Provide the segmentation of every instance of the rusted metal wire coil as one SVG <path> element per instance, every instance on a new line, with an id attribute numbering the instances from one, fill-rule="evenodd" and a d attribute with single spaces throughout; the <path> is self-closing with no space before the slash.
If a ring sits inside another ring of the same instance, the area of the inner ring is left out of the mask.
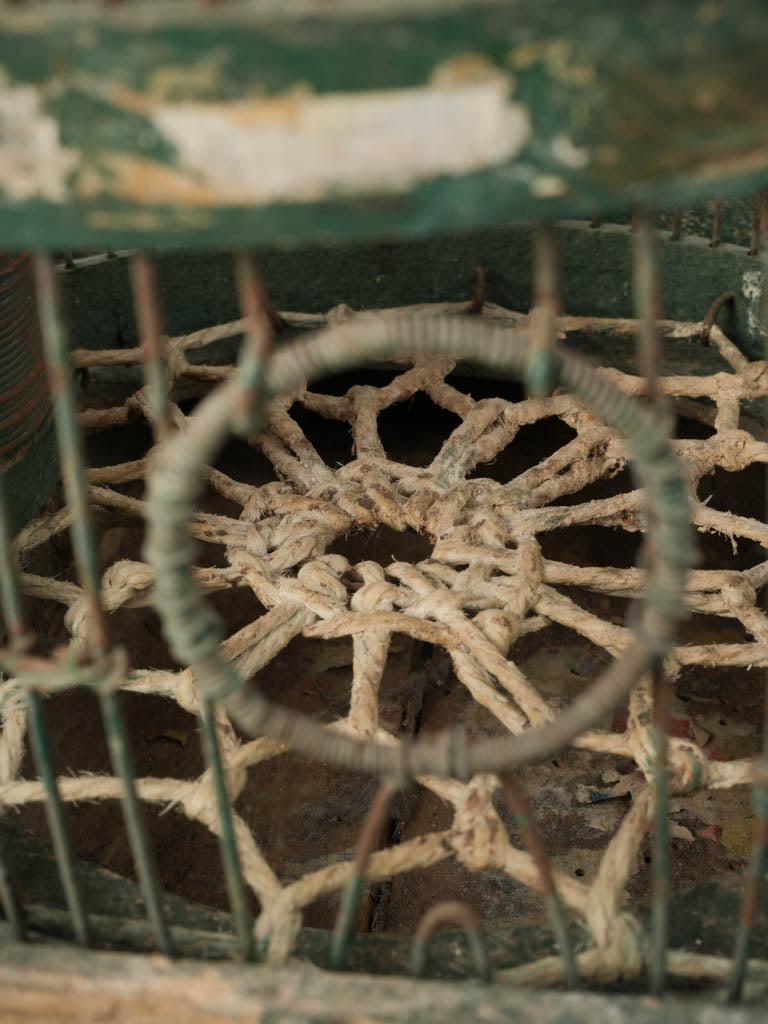
<path id="1" fill-rule="evenodd" d="M 50 406 L 37 311 L 31 262 L 24 253 L 0 253 L 0 460 L 12 461 L 23 453 L 50 417 Z"/>

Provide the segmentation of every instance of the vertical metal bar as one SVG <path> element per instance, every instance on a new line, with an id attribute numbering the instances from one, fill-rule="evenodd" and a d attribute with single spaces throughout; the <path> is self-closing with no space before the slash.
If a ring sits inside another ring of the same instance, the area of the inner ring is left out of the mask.
<path id="1" fill-rule="evenodd" d="M 647 379 L 647 397 L 649 402 L 655 402 L 657 395 L 657 379 L 661 364 L 662 352 L 657 324 L 660 312 L 660 300 L 655 257 L 655 240 L 650 217 L 647 211 L 643 209 L 636 212 L 637 229 L 635 238 L 633 268 L 634 302 L 640 321 L 638 337 L 638 359 L 640 371 Z"/>
<path id="2" fill-rule="evenodd" d="M 765 236 L 766 231 L 768 231 L 768 192 L 763 191 L 758 194 L 760 207 L 759 220 L 761 238 Z"/>
<path id="3" fill-rule="evenodd" d="M 19 942 L 26 939 L 23 913 L 10 880 L 6 866 L 5 846 L 1 830 L 0 832 L 0 900 L 6 920 L 10 927 L 14 939 Z"/>
<path id="4" fill-rule="evenodd" d="M 761 197 L 760 193 L 756 193 L 753 202 L 753 212 L 751 228 L 751 238 L 749 251 L 749 255 L 756 255 L 760 252 L 761 236 Z"/>
<path id="5" fill-rule="evenodd" d="M 557 319 L 559 311 L 557 258 L 554 234 L 550 225 L 540 225 L 534 231 L 534 308 L 536 318 L 533 333 L 531 354 L 526 371 L 526 386 L 528 393 L 534 396 L 544 396 L 550 394 L 554 385 L 554 348 L 557 335 Z"/>
<path id="6" fill-rule="evenodd" d="M 253 960 L 255 956 L 253 925 L 234 832 L 230 802 L 225 782 L 219 746 L 215 728 L 214 708 L 210 701 L 201 697 L 201 732 L 203 749 L 206 763 L 213 776 L 220 827 L 220 845 L 227 889 L 236 933 L 238 938 L 242 955 L 245 960 Z"/>
<path id="7" fill-rule="evenodd" d="M 252 253 L 242 252 L 235 255 L 235 274 L 240 305 L 244 317 L 248 320 L 249 328 L 243 343 L 243 349 L 239 362 L 238 375 L 248 389 L 242 392 L 242 404 L 232 411 L 232 421 L 236 428 L 244 432 L 252 431 L 258 424 L 254 420 L 252 395 L 258 394 L 263 385 L 265 362 L 271 347 L 276 314 L 270 315 L 272 307 L 260 272 Z"/>
<path id="8" fill-rule="evenodd" d="M 213 775 L 217 797 L 222 857 L 231 908 L 243 955 L 247 959 L 254 959 L 253 930 L 234 832 L 230 802 L 225 783 L 219 746 L 215 729 L 214 704 L 201 697 L 202 735 L 205 759 Z M 283 322 L 272 306 L 255 259 L 250 253 L 242 252 L 235 256 L 235 273 L 241 310 L 248 323 L 240 365 L 254 394 L 262 387 L 265 364 L 271 347 L 274 329 L 281 329 Z M 248 394 L 244 406 L 233 411 L 235 421 L 241 429 L 250 430 L 256 426 Z"/>
<path id="9" fill-rule="evenodd" d="M 201 739 L 206 765 L 213 778 L 220 827 L 219 840 L 226 884 L 235 928 L 243 958 L 252 961 L 255 957 L 253 925 L 235 837 L 230 801 L 226 786 L 220 750 L 216 733 L 214 705 L 200 696 Z M 160 442 L 169 435 L 170 425 L 166 373 L 166 344 L 154 267 L 147 254 L 138 254 L 132 262 L 132 286 L 140 340 L 144 354 L 144 372 L 154 416 L 152 427 L 156 441 Z M 251 307 L 245 315 L 257 318 L 264 309 L 257 296 L 251 299 Z M 259 325 L 271 337 L 270 323 Z"/>
<path id="10" fill-rule="evenodd" d="M 89 504 L 80 435 L 76 420 L 76 408 L 69 357 L 67 334 L 61 313 L 55 269 L 47 253 L 36 253 L 34 261 L 39 317 L 45 355 L 66 499 L 73 513 L 72 541 L 79 578 L 88 606 L 89 621 L 88 642 L 92 654 L 98 657 L 105 655 L 109 646 L 106 619 L 99 599 L 100 577 Z"/>
<path id="11" fill-rule="evenodd" d="M 227 889 L 235 927 L 244 959 L 251 960 L 255 957 L 252 920 L 236 842 L 229 797 L 226 787 L 222 762 L 215 726 L 215 704 L 201 696 L 201 732 L 204 756 L 214 781 L 220 828 L 220 845 Z M 247 365 L 249 382 L 255 391 L 261 386 L 265 362 L 271 346 L 273 328 L 280 329 L 282 321 L 272 307 L 256 263 L 250 254 L 242 253 L 235 256 L 235 269 L 240 306 L 249 326 L 244 343 L 245 349 L 241 363 Z M 246 407 L 234 412 L 241 426 L 247 429 L 254 425 L 250 408 Z M 151 302 L 157 303 L 156 291 L 147 295 Z"/>
<path id="12" fill-rule="evenodd" d="M 576 988 L 579 984 L 579 976 L 574 953 L 568 932 L 565 912 L 557 890 L 541 836 L 535 824 L 530 805 L 522 788 L 512 773 L 502 773 L 500 779 L 507 802 L 517 826 L 520 830 L 523 843 L 533 859 L 540 875 L 545 906 L 565 968 L 566 984 L 568 988 Z"/>
<path id="13" fill-rule="evenodd" d="M 100 601 L 100 576 L 88 496 L 81 437 L 78 427 L 66 328 L 63 321 L 55 269 L 47 253 L 37 253 L 35 259 L 38 307 L 65 492 L 73 514 L 72 538 L 78 573 L 88 607 L 89 617 L 88 644 L 91 655 L 99 659 L 108 653 L 110 644 L 105 614 Z M 147 911 L 159 948 L 167 953 L 171 953 L 171 940 L 164 918 L 153 858 L 147 838 L 135 786 L 125 730 L 116 693 L 110 691 L 100 695 L 103 720 L 114 771 L 122 782 L 122 805 L 127 832 Z"/>
<path id="14" fill-rule="evenodd" d="M 121 781 L 123 813 L 133 858 L 136 866 L 148 919 L 151 923 L 158 948 L 167 955 L 173 955 L 173 944 L 164 914 L 153 852 L 148 840 L 134 780 L 132 763 L 120 703 L 120 695 L 116 691 L 100 694 L 100 703 L 107 741 L 114 771 Z"/>
<path id="15" fill-rule="evenodd" d="M 755 816 L 753 828 L 752 847 L 740 912 L 740 918 L 734 947 L 733 960 L 728 989 L 728 1002 L 738 1002 L 742 996 L 750 938 L 760 911 L 761 895 L 768 858 L 768 786 L 755 784 L 753 790 L 753 805 Z M 768 764 L 768 684 L 766 683 L 764 711 L 762 757 Z"/>
<path id="16" fill-rule="evenodd" d="M 666 731 L 667 685 L 662 664 L 653 667 L 653 723 L 651 731 L 654 750 L 654 819 L 653 860 L 654 890 L 652 914 L 649 986 L 654 995 L 662 994 L 665 982 L 669 924 L 670 872 L 670 840 L 668 814 L 667 742 Z M 637 216 L 637 228 L 633 265 L 634 300 L 639 323 L 637 346 L 639 368 L 647 382 L 647 400 L 659 406 L 658 379 L 662 358 L 662 346 L 657 324 L 660 314 L 660 295 L 655 254 L 655 241 L 651 218 L 646 209 L 639 209 Z M 651 551 L 647 553 L 652 560 L 657 555 Z"/>
<path id="17" fill-rule="evenodd" d="M 487 276 L 487 271 L 483 266 L 476 267 L 475 292 L 472 300 L 467 308 L 467 313 L 473 315 L 481 315 L 484 307 L 486 294 Z"/>
<path id="18" fill-rule="evenodd" d="M 668 687 L 662 664 L 657 664 L 653 671 L 653 719 L 652 736 L 654 751 L 654 788 L 653 878 L 654 882 L 651 927 L 651 954 L 649 979 L 651 994 L 662 995 L 665 985 L 669 922 L 669 902 L 671 897 L 670 872 L 670 831 L 668 811 L 668 780 L 666 768 L 667 754 L 667 723 Z"/>
<path id="19" fill-rule="evenodd" d="M 155 269 L 151 259 L 145 254 L 138 254 L 131 262 L 131 278 L 140 344 L 143 350 L 145 379 L 149 390 L 150 404 L 154 420 L 152 426 L 156 440 L 161 440 L 167 435 L 169 427 L 169 409 L 164 330 L 160 306 L 158 299 Z"/>
<path id="20" fill-rule="evenodd" d="M 17 579 L 11 533 L 9 504 L 7 499 L 4 473 L 0 473 L 0 601 L 11 648 L 17 648 L 21 646 L 26 630 L 23 619 L 23 611 L 20 590 Z"/>
<path id="21" fill-rule="evenodd" d="M 82 945 L 90 945 L 90 933 L 68 832 L 62 803 L 53 766 L 49 740 L 40 694 L 29 689 L 27 697 L 29 736 L 36 767 L 42 779 L 46 794 L 45 807 L 57 862 L 67 905 L 70 913 L 76 938 Z"/>
<path id="22" fill-rule="evenodd" d="M 710 247 L 715 248 L 720 245 L 720 240 L 722 221 L 722 204 L 719 200 L 714 203 L 713 213 L 712 236 L 711 235 Z"/>
<path id="23" fill-rule="evenodd" d="M 355 851 L 352 874 L 343 892 L 331 942 L 329 965 L 331 969 L 341 969 L 346 955 L 354 920 L 364 883 L 366 866 L 384 826 L 396 788 L 393 783 L 385 780 L 380 787 L 364 820 Z"/>
<path id="24" fill-rule="evenodd" d="M 736 1003 L 742 996 L 750 938 L 759 913 L 766 869 L 768 865 L 768 785 L 755 783 L 752 796 L 754 813 L 752 847 L 745 884 L 728 988 L 728 1000 Z M 768 766 L 768 669 L 764 669 L 764 696 L 762 753 L 763 767 Z M 762 300 L 764 317 L 768 317 L 768 284 L 764 281 L 768 270 L 764 259 Z M 765 521 L 768 522 L 768 471 L 765 483 Z M 768 412 L 768 398 L 764 402 L 764 411 Z M 768 337 L 766 343 L 766 356 L 768 356 Z"/>
<path id="25" fill-rule="evenodd" d="M 25 631 L 21 598 L 15 567 L 14 555 L 11 539 L 9 506 L 6 498 L 4 475 L 0 471 L 0 603 L 11 648 L 22 647 Z M 25 937 L 22 912 L 6 868 L 2 837 L 0 833 L 0 902 L 15 939 L 21 942 Z M 4 676 L 0 672 L 0 686 Z"/>

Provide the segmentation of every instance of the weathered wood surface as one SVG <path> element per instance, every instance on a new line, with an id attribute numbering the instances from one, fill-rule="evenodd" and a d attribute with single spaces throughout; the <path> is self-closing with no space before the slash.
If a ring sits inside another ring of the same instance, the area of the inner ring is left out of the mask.
<path id="1" fill-rule="evenodd" d="M 208 6 L 193 2 L 4 5 L 0 44 L 0 245 L 283 243 L 422 235 L 518 219 L 610 213 L 633 199 L 680 205 L 703 195 L 734 193 L 768 182 L 768 61 L 768 7 L 759 0 L 606 3 L 602 0 L 462 0 L 383 3 L 235 0 Z"/>
<path id="2" fill-rule="evenodd" d="M 39 838 L 2 821 L 0 831 L 9 873 L 23 901 L 30 935 L 71 938 L 72 933 L 52 852 Z M 670 946 L 675 949 L 685 948 L 717 956 L 730 956 L 735 937 L 743 882 L 738 875 L 732 874 L 672 895 Z M 149 952 L 155 948 L 137 884 L 85 861 L 78 861 L 78 870 L 97 945 L 112 949 Z M 236 957 L 237 944 L 229 914 L 166 894 L 165 906 L 179 953 L 184 956 L 218 960 Z M 514 967 L 557 952 L 548 924 L 512 924 L 495 927 L 486 935 L 489 959 L 494 971 Z M 380 975 L 406 974 L 411 944 L 409 938 L 360 933 L 349 948 L 345 966 L 351 971 Z M 434 934 L 427 969 L 429 977 L 453 981 L 473 977 L 472 960 L 462 932 L 447 929 Z M 321 968 L 329 963 L 330 933 L 320 929 L 302 928 L 297 950 L 298 957 Z M 768 960 L 768 921 L 761 918 L 753 934 L 750 951 L 758 959 Z M 574 923 L 572 940 L 578 945 L 584 937 Z M 642 907 L 637 912 L 647 921 L 649 909 Z"/>
<path id="3" fill-rule="evenodd" d="M 378 978 L 326 972 L 301 963 L 283 968 L 227 964 L 203 966 L 188 962 L 173 963 L 160 956 L 85 952 L 69 946 L 24 946 L 0 940 L 0 1021 L 55 1024 L 66 1022 L 124 1022 L 132 1024 L 177 1020 L 190 1024 L 209 1024 L 239 1021 L 267 1024 L 397 1024 L 432 1024 L 436 1020 L 512 1024 L 535 1021 L 545 1024 L 651 1024 L 661 1020 L 676 1024 L 742 1024 L 765 1019 L 763 1006 L 727 1007 L 702 997 L 654 999 L 650 997 L 526 991 L 503 985 L 483 985 L 479 983 L 414 981 L 401 978 Z"/>

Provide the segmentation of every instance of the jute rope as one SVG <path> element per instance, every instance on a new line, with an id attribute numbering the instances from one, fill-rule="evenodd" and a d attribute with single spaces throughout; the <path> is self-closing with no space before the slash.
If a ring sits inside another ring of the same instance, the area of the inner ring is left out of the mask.
<path id="1" fill-rule="evenodd" d="M 415 358 L 385 387 L 357 386 L 338 396 L 301 387 L 271 402 L 263 431 L 247 441 L 274 464 L 277 480 L 256 488 L 211 467 L 206 476 L 212 489 L 242 507 L 239 517 L 198 513 L 189 531 L 195 540 L 224 546 L 228 566 L 195 571 L 205 591 L 250 587 L 267 612 L 225 640 L 221 651 L 249 679 L 297 637 L 352 638 L 352 680 L 348 715 L 327 727 L 344 735 L 398 745 L 380 724 L 378 692 L 394 633 L 444 647 L 463 686 L 512 735 L 551 720 L 557 714 L 508 654 L 518 638 L 557 622 L 617 657 L 628 648 L 632 631 L 581 608 L 558 588 L 579 587 L 598 594 L 636 598 L 644 593 L 643 571 L 567 564 L 543 557 L 538 538 L 549 531 L 587 523 L 633 532 L 644 529 L 644 505 L 640 491 L 573 504 L 557 502 L 621 471 L 628 459 L 622 440 L 570 394 L 522 400 L 474 399 L 451 384 L 452 359 Z M 554 871 L 561 900 L 589 933 L 591 948 L 578 956 L 582 975 L 605 980 L 636 975 L 646 967 L 646 953 L 639 924 L 621 905 L 651 813 L 651 684 L 644 678 L 632 693 L 626 730 L 585 732 L 574 743 L 581 749 L 633 759 L 646 782 L 633 790 L 633 805 L 604 852 L 593 884 Z M 715 429 L 711 438 L 673 442 L 687 467 L 694 521 L 698 529 L 768 545 L 768 525 L 710 507 L 696 496 L 700 478 L 718 468 L 735 471 L 768 459 L 768 445 L 741 427 L 740 404 L 768 395 L 768 366 L 748 361 L 715 324 L 710 337 L 730 369 L 707 376 L 666 376 L 658 389 Z M 453 825 L 372 854 L 366 871 L 370 880 L 382 880 L 453 857 L 471 871 L 496 870 L 535 890 L 542 887 L 532 856 L 514 845 L 492 802 L 497 777 L 482 774 L 463 782 L 429 776 L 417 780 L 453 808 Z M 755 599 L 768 577 L 768 560 L 745 571 L 698 569 L 689 574 L 686 599 L 690 611 L 737 619 L 752 641 L 678 646 L 665 661 L 671 681 L 686 667 L 768 666 L 768 624 Z M 352 862 L 333 863 L 283 886 L 240 815 L 233 815 L 244 876 L 263 907 L 256 926 L 273 963 L 290 956 L 300 927 L 302 907 L 348 883 Z M 389 460 L 378 430 L 379 413 L 422 392 L 461 420 L 428 467 L 416 467 Z M 0 690 L 4 723 L 0 737 L 0 805 L 9 808 L 45 799 L 41 781 L 20 778 L 26 726 L 19 681 L 9 679 Z M 183 430 L 186 420 L 177 400 L 226 379 L 232 368 L 189 362 L 189 352 L 243 332 L 243 320 L 169 340 L 168 384 L 174 425 Z M 504 485 L 471 474 L 510 444 L 522 427 L 556 416 L 576 432 L 571 442 Z M 433 542 L 431 556 L 415 564 L 358 562 L 327 552 L 333 542 L 351 531 L 382 526 L 423 533 Z M 746 785 L 754 775 L 750 760 L 712 761 L 695 741 L 669 738 L 669 768 L 672 793 Z M 140 799 L 176 809 L 215 832 L 218 826 L 212 780 L 206 772 L 197 779 L 139 778 Z M 114 485 L 143 479 L 155 455 L 151 450 L 144 458 L 89 470 L 90 500 L 102 512 L 141 522 L 147 503 L 115 490 Z M 247 768 L 284 753 L 282 743 L 264 738 L 242 742 L 221 711 L 216 724 L 232 803 L 246 784 Z M 349 425 L 355 457 L 342 467 L 328 467 L 289 412 L 296 402 L 326 418 Z M 77 584 L 22 572 L 22 591 L 31 599 L 59 602 L 74 645 L 84 645 L 88 628 L 87 607 Z M 120 560 L 102 575 L 102 601 L 108 612 L 150 604 L 153 571 L 143 562 Z M 200 708 L 192 672 L 137 669 L 126 674 L 123 689 L 168 697 L 193 714 Z M 152 417 L 147 395 L 142 388 L 112 408 L 83 407 L 80 422 L 90 431 Z M 119 799 L 121 785 L 114 777 L 80 774 L 58 780 L 64 801 Z M 31 522 L 16 539 L 20 558 L 68 528 L 71 517 L 66 506 Z M 721 977 L 721 962 L 692 954 L 672 954 L 668 969 L 687 977 Z M 141 361 L 138 349 L 72 353 L 75 367 L 131 365 Z M 554 983 L 562 977 L 562 962 L 549 958 L 509 972 L 519 983 Z M 282 313 L 289 326 L 300 329 L 370 317 L 341 306 L 324 317 Z M 637 322 L 559 318 L 559 331 L 635 332 Z M 644 380 L 615 370 L 601 369 L 624 393 L 643 394 Z M 482 315 L 496 324 L 525 325 L 524 316 L 487 304 Z M 667 338 L 698 338 L 702 324 L 661 323 Z M 410 315 L 465 313 L 464 303 L 408 308 Z"/>

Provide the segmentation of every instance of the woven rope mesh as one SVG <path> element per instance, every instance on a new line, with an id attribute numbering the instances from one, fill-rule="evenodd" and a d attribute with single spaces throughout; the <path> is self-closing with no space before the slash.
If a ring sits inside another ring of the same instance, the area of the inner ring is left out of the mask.
<path id="1" fill-rule="evenodd" d="M 190 531 L 201 544 L 223 547 L 226 564 L 199 568 L 197 577 L 208 592 L 248 588 L 266 611 L 227 638 L 223 650 L 247 680 L 266 667 L 298 636 L 314 639 L 352 638 L 352 681 L 348 699 L 327 727 L 394 745 L 401 740 L 382 724 L 380 689 L 391 648 L 409 637 L 447 651 L 454 673 L 483 712 L 486 730 L 517 733 L 555 717 L 569 693 L 544 689 L 516 663 L 515 644 L 555 624 L 617 658 L 632 633 L 614 614 L 602 613 L 605 598 L 637 598 L 643 593 L 643 569 L 569 563 L 544 556 L 541 542 L 550 532 L 576 526 L 600 526 L 635 535 L 644 528 L 643 495 L 636 489 L 583 501 L 580 492 L 625 470 L 624 442 L 572 396 L 476 399 L 453 383 L 451 359 L 403 361 L 386 385 L 354 385 L 341 395 L 303 388 L 270 402 L 265 431 L 247 442 L 274 466 L 274 482 L 253 485 L 210 467 L 209 488 L 240 509 L 239 516 L 199 512 Z M 577 740 L 580 750 L 623 765 L 616 785 L 633 797 L 615 833 L 606 836 L 595 875 L 588 880 L 555 870 L 555 884 L 568 911 L 583 924 L 589 948 L 579 955 L 579 969 L 589 977 L 607 979 L 638 974 L 645 964 L 644 939 L 625 898 L 652 815 L 651 680 L 645 679 L 632 694 L 625 723 L 608 722 Z M 717 469 L 735 473 L 768 459 L 768 444 L 744 426 L 743 404 L 768 395 L 767 364 L 748 361 L 715 325 L 709 338 L 729 368 L 708 376 L 665 376 L 658 387 L 678 410 L 713 427 L 710 437 L 673 442 L 688 467 L 697 530 L 768 546 L 768 525 L 698 499 L 700 480 Z M 471 872 L 499 871 L 534 891 L 542 887 L 532 857 L 513 841 L 494 803 L 495 776 L 476 776 L 468 784 L 425 776 L 417 781 L 452 809 L 451 827 L 421 833 L 373 854 L 366 871 L 377 882 L 453 858 Z M 757 668 L 768 664 L 768 625 L 756 597 L 768 579 L 768 560 L 744 570 L 700 568 L 690 575 L 687 598 L 690 611 L 739 622 L 748 640 L 681 644 L 665 664 L 671 681 L 685 669 L 705 673 L 715 667 Z M 305 906 L 344 887 L 351 874 L 350 860 L 335 861 L 287 882 L 260 848 L 253 831 L 236 812 L 235 829 L 245 879 L 262 907 L 256 926 L 274 963 L 292 954 Z M 407 403 L 420 392 L 459 420 L 428 466 L 416 466 L 390 459 L 378 429 L 382 412 L 398 412 L 408 433 Z M 708 790 L 743 786 L 754 777 L 750 760 L 714 760 L 695 733 L 669 738 L 670 789 L 682 799 L 697 800 Z M 168 372 L 174 427 L 184 429 L 183 402 L 229 376 L 230 367 L 187 358 L 196 350 L 239 335 L 246 325 L 240 321 L 169 340 Z M 0 799 L 6 809 L 45 800 L 42 782 L 20 777 L 25 741 L 25 714 L 17 685 L 11 680 L 2 689 L 3 723 L 0 738 Z M 196 779 L 139 777 L 140 799 L 182 813 L 214 832 L 219 827 L 211 778 L 206 772 Z M 151 454 L 89 470 L 90 497 L 95 509 L 141 525 L 147 506 L 119 487 L 143 481 Z M 567 427 L 568 441 L 503 485 L 481 473 L 526 428 L 554 418 Z M 349 536 L 383 527 L 420 534 L 432 549 L 419 562 L 354 560 L 334 551 Z M 78 585 L 63 579 L 22 572 L 22 590 L 34 602 L 58 608 L 74 641 L 85 644 L 88 608 Z M 221 711 L 217 727 L 232 802 L 244 790 L 248 768 L 284 754 L 281 744 L 268 739 L 242 740 Z M 104 566 L 101 597 L 108 613 L 151 603 L 152 571 L 143 561 L 122 559 Z M 81 423 L 88 433 L 151 419 L 150 402 L 142 387 L 112 406 L 92 387 L 83 393 Z M 166 696 L 194 714 L 199 708 L 192 671 L 131 669 L 122 683 L 125 690 Z M 350 429 L 353 458 L 340 466 L 325 462 L 291 413 L 297 406 Z M 72 516 L 62 504 L 28 525 L 16 539 L 21 562 L 66 531 Z M 111 776 L 63 773 L 58 782 L 65 801 L 118 800 L 121 783 Z M 669 970 L 680 975 L 724 977 L 729 961 L 677 951 L 670 954 Z M 73 352 L 76 368 L 104 368 L 140 364 L 138 349 Z M 637 322 L 560 318 L 562 333 L 598 331 L 624 337 L 634 334 Z M 339 306 L 326 316 L 281 314 L 290 328 L 302 330 L 364 315 Z M 513 971 L 519 981 L 555 982 L 562 977 L 562 963 L 554 957 Z M 666 341 L 698 338 L 702 324 L 662 323 Z M 524 324 L 523 315 L 486 304 L 481 315 L 501 324 Z M 643 394 L 643 379 L 603 367 L 622 391 Z M 466 304 L 408 307 L 411 314 L 466 313 Z"/>

